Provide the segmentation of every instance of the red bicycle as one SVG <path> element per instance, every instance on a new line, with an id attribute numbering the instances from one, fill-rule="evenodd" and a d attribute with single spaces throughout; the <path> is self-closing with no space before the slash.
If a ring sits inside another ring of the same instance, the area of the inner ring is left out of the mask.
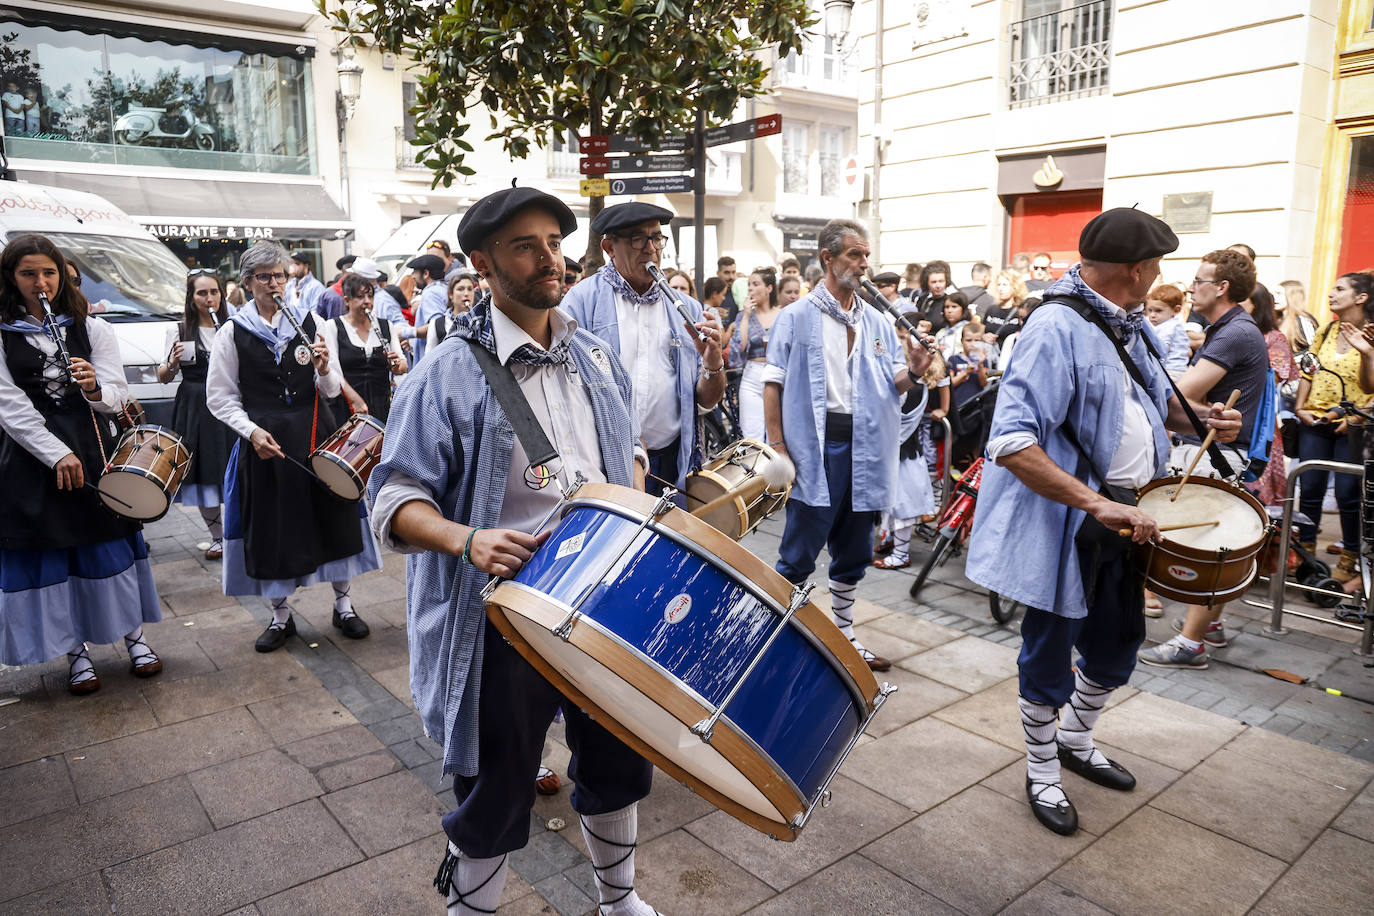
<path id="1" fill-rule="evenodd" d="M 910 597 L 917 597 L 932 570 L 960 553 L 971 531 L 984 460 L 980 455 L 963 473 L 956 485 L 952 497 L 937 523 L 937 532 L 930 552 L 909 590 Z"/>

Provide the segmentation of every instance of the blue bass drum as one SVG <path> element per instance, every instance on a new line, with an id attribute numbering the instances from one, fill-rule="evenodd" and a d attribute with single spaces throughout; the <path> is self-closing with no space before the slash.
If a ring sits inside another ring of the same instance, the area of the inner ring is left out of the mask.
<path id="1" fill-rule="evenodd" d="M 520 653 L 556 687 L 649 761 L 738 819 L 778 839 L 794 840 L 817 805 L 829 801 L 828 785 L 892 687 L 879 688 L 868 666 L 824 613 L 755 556 L 706 523 L 643 492 L 607 484 L 583 485 L 565 505 L 561 523 L 515 578 L 499 585 L 487 600 L 488 617 Z"/>

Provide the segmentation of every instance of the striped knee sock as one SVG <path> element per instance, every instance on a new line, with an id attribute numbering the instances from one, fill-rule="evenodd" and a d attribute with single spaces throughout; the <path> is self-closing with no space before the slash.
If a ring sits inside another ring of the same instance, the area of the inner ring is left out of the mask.
<path id="1" fill-rule="evenodd" d="M 836 625 L 847 639 L 854 641 L 852 608 L 854 603 L 857 584 L 847 584 L 831 579 L 829 583 L 832 613 Z"/>
<path id="2" fill-rule="evenodd" d="M 1064 712 L 1063 721 L 1059 729 L 1058 742 L 1068 748 L 1079 758 L 1093 766 L 1108 766 L 1108 760 L 1095 746 L 1092 740 L 1092 731 L 1113 690 L 1097 684 L 1078 671 L 1075 680 L 1075 690 Z"/>
<path id="3" fill-rule="evenodd" d="M 435 886 L 446 899 L 447 911 L 450 916 L 484 916 L 495 913 L 507 878 L 507 856 L 479 859 L 472 859 L 462 854 L 453 843 L 449 842 L 447 852 L 434 881 Z"/>
<path id="4" fill-rule="evenodd" d="M 1032 702 L 1020 695 L 1018 699 L 1027 753 L 1027 769 L 1033 795 L 1041 802 L 1050 806 L 1057 805 L 1066 799 L 1061 787 L 1061 777 L 1056 744 L 1056 734 L 1058 727 L 1058 710 L 1053 707 Z"/>

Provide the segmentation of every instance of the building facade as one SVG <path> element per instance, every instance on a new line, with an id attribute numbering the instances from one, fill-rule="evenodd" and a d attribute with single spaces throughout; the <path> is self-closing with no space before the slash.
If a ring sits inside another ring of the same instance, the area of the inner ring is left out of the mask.
<path id="1" fill-rule="evenodd" d="M 1349 239 L 1340 233 L 1347 197 L 1364 200 L 1339 173 L 1360 167 L 1374 95 L 1363 82 L 1373 52 L 1370 0 L 981 0 L 861 0 L 854 12 L 855 28 L 871 62 L 881 40 L 881 70 L 870 65 L 861 80 L 860 145 L 871 184 L 876 169 L 881 192 L 864 202 L 863 214 L 878 218 L 882 259 L 888 266 L 940 258 L 951 261 L 959 285 L 976 260 L 1005 265 L 1016 253 L 1048 251 L 1060 270 L 1077 260 L 1077 234 L 1084 221 L 1104 207 L 1137 206 L 1170 222 L 1183 244 L 1164 264 L 1164 280 L 1186 281 L 1197 257 L 1216 247 L 1243 242 L 1257 249 L 1260 278 L 1271 286 L 1294 278 L 1323 293 Z"/>

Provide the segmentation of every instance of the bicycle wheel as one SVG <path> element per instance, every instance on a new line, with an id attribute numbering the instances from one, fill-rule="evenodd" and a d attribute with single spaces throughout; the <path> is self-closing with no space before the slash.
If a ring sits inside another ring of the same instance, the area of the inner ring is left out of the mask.
<path id="1" fill-rule="evenodd" d="M 952 538 L 942 531 L 937 537 L 927 558 L 909 590 L 909 596 L 916 599 L 930 573 L 942 559 L 952 543 Z"/>
<path id="2" fill-rule="evenodd" d="M 1004 597 L 995 592 L 989 592 L 989 603 L 991 615 L 998 624 L 1007 624 L 1023 609 L 1024 605 L 1009 598 Z"/>

